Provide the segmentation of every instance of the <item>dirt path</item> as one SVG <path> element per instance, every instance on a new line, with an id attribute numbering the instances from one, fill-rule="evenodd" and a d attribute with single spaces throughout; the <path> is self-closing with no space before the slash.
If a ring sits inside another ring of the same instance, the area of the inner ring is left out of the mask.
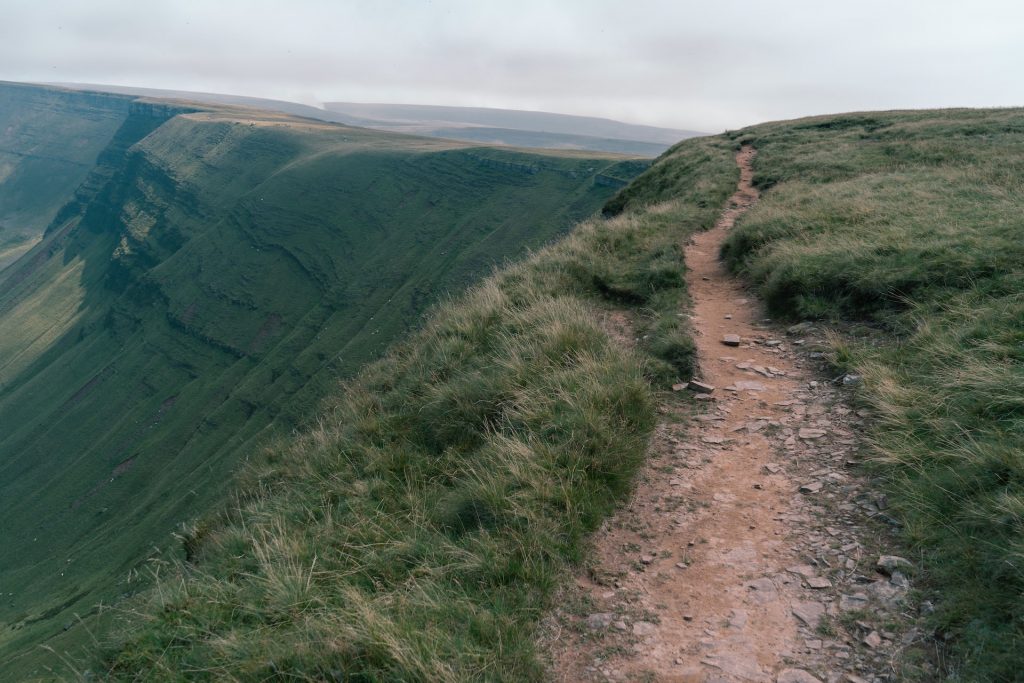
<path id="1" fill-rule="evenodd" d="M 859 416 L 842 403 L 841 389 L 817 375 L 819 331 L 808 325 L 776 330 L 764 317 L 756 300 L 726 271 L 718 258 L 720 245 L 736 219 L 759 199 L 751 184 L 754 150 L 746 147 L 736 155 L 742 180 L 714 229 L 695 236 L 687 248 L 688 281 L 702 380 L 715 387 L 707 410 L 685 424 L 679 402 L 667 403 L 633 499 L 596 535 L 597 565 L 577 580 L 579 592 L 563 610 L 550 645 L 555 680 L 749 681 L 775 683 L 890 680 L 890 660 L 902 644 L 895 630 L 907 581 L 899 570 L 891 577 L 875 570 L 879 547 L 886 543 L 885 498 L 871 493 L 848 468 L 858 449 Z M 724 345 L 725 335 L 739 335 L 739 346 Z"/>

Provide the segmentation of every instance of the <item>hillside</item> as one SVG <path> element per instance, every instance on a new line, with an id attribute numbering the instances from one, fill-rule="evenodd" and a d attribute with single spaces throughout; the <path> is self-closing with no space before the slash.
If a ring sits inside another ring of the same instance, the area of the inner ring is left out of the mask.
<path id="1" fill-rule="evenodd" d="M 678 178 L 676 200 L 649 213 L 583 223 L 571 236 L 519 264 L 511 265 L 436 312 L 422 329 L 334 393 L 313 429 L 271 445 L 243 476 L 235 498 L 217 514 L 197 521 L 184 539 L 191 561 L 128 616 L 126 640 L 108 652 L 99 667 L 114 679 L 174 680 L 180 671 L 253 680 L 293 677 L 310 680 L 537 680 L 543 673 L 534 642 L 536 623 L 571 562 L 581 560 L 587 536 L 629 489 L 655 420 L 654 395 L 693 370 L 693 347 L 678 311 L 684 299 L 681 239 L 712 224 L 735 179 L 728 140 L 707 140 L 680 153 L 692 169 Z M 636 320 L 638 343 L 622 346 L 611 322 L 625 310 Z"/>
<path id="2" fill-rule="evenodd" d="M 638 161 L 581 154 L 535 154 L 395 135 L 244 109 L 116 98 L 115 114 L 94 107 L 107 96 L 12 86 L 8 117 L 49 102 L 55 135 L 72 131 L 80 115 L 90 123 L 74 134 L 97 151 L 76 189 L 68 173 L 35 214 L 36 243 L 0 274 L 0 489 L 3 547 L 14 550 L 0 554 L 0 661 L 6 674 L 17 678 L 53 659 L 35 646 L 75 649 L 89 637 L 77 620 L 135 590 L 147 555 L 160 556 L 183 524 L 221 498 L 235 468 L 267 439 L 303 425 L 327 392 L 413 326 L 428 306 L 486 274 L 493 266 L 563 234 L 575 221 L 590 214 L 644 165 Z M 8 177 L 33 188 L 28 170 Z M 67 163 L 86 163 L 85 151 Z"/>
<path id="3" fill-rule="evenodd" d="M 56 213 L 92 168 L 99 153 L 107 146 L 127 112 L 131 99 L 107 94 L 84 95 L 0 82 L 0 272 L 35 244 Z"/>
<path id="4" fill-rule="evenodd" d="M 919 614 L 949 679 L 977 681 L 1016 680 L 1020 670 L 1024 475 L 1021 468 L 1021 192 L 1024 111 L 953 111 L 843 115 L 769 124 L 679 144 L 604 207 L 608 219 L 589 220 L 562 242 L 502 272 L 435 313 L 424 328 L 336 392 L 315 428 L 273 446 L 248 470 L 232 503 L 194 525 L 185 540 L 190 559 L 133 611 L 122 637 L 95 665 L 116 679 L 173 679 L 178 671 L 255 680 L 535 680 L 545 672 L 536 648 L 537 625 L 572 570 L 587 561 L 588 536 L 629 490 L 659 413 L 678 420 L 690 399 L 661 391 L 674 379 L 691 377 L 695 360 L 684 313 L 682 243 L 713 224 L 737 179 L 731 157 L 741 143 L 755 150 L 754 177 L 762 198 L 734 227 L 722 256 L 760 291 L 776 317 L 831 328 L 831 347 L 817 354 L 857 392 L 871 442 L 873 484 L 888 494 L 886 511 L 913 553 L 917 596 L 935 607 Z M 853 610 L 838 627 L 853 627 L 876 616 Z M 615 322 L 624 318 L 636 325 L 629 335 Z M 827 624 L 818 635 L 836 637 L 836 626 Z"/>

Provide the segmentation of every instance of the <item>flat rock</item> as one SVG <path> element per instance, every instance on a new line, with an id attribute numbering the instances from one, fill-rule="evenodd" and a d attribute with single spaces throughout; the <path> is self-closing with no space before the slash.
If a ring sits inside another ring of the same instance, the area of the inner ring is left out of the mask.
<path id="1" fill-rule="evenodd" d="M 881 645 L 882 641 L 880 634 L 876 631 L 871 631 L 863 640 L 864 644 L 873 649 L 877 648 Z"/>
<path id="2" fill-rule="evenodd" d="M 750 381 L 740 380 L 733 383 L 737 391 L 764 391 L 768 388 L 762 382 L 756 381 Z"/>
<path id="3" fill-rule="evenodd" d="M 808 331 L 813 329 L 813 324 L 808 322 L 803 322 L 791 326 L 787 328 L 787 333 L 792 335 L 796 335 L 805 333 Z"/>
<path id="4" fill-rule="evenodd" d="M 656 629 L 656 625 L 650 622 L 642 621 L 638 621 L 633 624 L 632 631 L 635 636 L 646 636 L 652 634 Z"/>
<path id="5" fill-rule="evenodd" d="M 742 629 L 747 624 L 749 616 L 747 611 L 742 609 L 731 609 L 727 623 L 728 627 L 734 629 Z"/>
<path id="6" fill-rule="evenodd" d="M 738 654 L 708 655 L 701 660 L 702 664 L 720 669 L 724 673 L 736 678 L 746 681 L 753 681 L 759 683 L 770 683 L 771 679 L 751 658 L 745 654 Z M 712 677 L 699 680 L 713 681 Z"/>
<path id="7" fill-rule="evenodd" d="M 890 577 L 898 569 L 908 568 L 913 565 L 910 561 L 902 557 L 891 555 L 881 555 L 875 564 L 878 571 Z"/>
<path id="8" fill-rule="evenodd" d="M 763 604 L 775 601 L 778 597 L 777 591 L 773 582 L 768 577 L 763 577 L 746 583 L 745 586 L 749 589 L 751 598 L 757 603 Z"/>
<path id="9" fill-rule="evenodd" d="M 900 602 L 906 590 L 887 581 L 875 581 L 867 587 L 867 592 L 880 601 L 889 606 L 892 607 Z"/>
<path id="10" fill-rule="evenodd" d="M 807 586 L 813 589 L 825 589 L 831 587 L 831 583 L 827 578 L 814 576 L 812 577 L 806 577 Z"/>
<path id="11" fill-rule="evenodd" d="M 794 602 L 792 609 L 793 615 L 810 628 L 817 628 L 826 610 L 823 604 L 816 602 Z"/>
<path id="12" fill-rule="evenodd" d="M 775 586 L 771 579 L 767 577 L 763 577 L 747 582 L 745 585 L 748 589 L 766 592 L 775 590 Z"/>
<path id="13" fill-rule="evenodd" d="M 799 491 L 802 493 L 816 493 L 822 489 L 823 484 L 819 480 L 814 482 L 810 482 L 799 487 Z"/>
<path id="14" fill-rule="evenodd" d="M 732 334 L 728 334 L 723 336 L 722 340 L 722 344 L 728 346 L 737 347 L 740 345 L 741 339 L 739 335 Z"/>
<path id="15" fill-rule="evenodd" d="M 774 463 L 766 463 L 763 467 L 764 471 L 769 474 L 776 474 L 783 470 L 780 464 Z"/>
<path id="16" fill-rule="evenodd" d="M 800 669 L 784 669 L 778 674 L 777 683 L 822 683 L 821 680 L 804 670 Z"/>
<path id="17" fill-rule="evenodd" d="M 820 438 L 827 434 L 826 430 L 814 428 L 801 428 L 798 433 L 799 438 L 806 440 L 812 440 Z"/>
<path id="18" fill-rule="evenodd" d="M 709 394 L 714 392 L 715 388 L 713 385 L 693 380 L 688 383 L 687 388 L 697 393 Z"/>
<path id="19" fill-rule="evenodd" d="M 868 604 L 869 599 L 866 593 L 857 593 L 850 595 L 841 595 L 839 606 L 840 610 L 845 611 L 864 609 Z"/>
<path id="20" fill-rule="evenodd" d="M 806 564 L 804 565 L 796 565 L 787 567 L 786 571 L 804 577 L 812 577 L 817 576 L 817 569 L 811 565 Z"/>
<path id="21" fill-rule="evenodd" d="M 596 613 L 588 616 L 586 622 L 588 627 L 593 630 L 599 630 L 606 629 L 612 622 L 615 616 L 611 613 Z"/>

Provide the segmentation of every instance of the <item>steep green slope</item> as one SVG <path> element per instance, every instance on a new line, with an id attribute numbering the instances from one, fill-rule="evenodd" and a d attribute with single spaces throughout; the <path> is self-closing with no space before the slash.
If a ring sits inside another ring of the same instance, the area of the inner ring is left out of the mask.
<path id="1" fill-rule="evenodd" d="M 759 284 L 768 304 L 780 315 L 869 324 L 852 330 L 864 336 L 836 349 L 836 363 L 864 377 L 862 396 L 875 410 L 878 470 L 889 482 L 894 503 L 926 572 L 918 580 L 938 607 L 932 622 L 952 645 L 951 676 L 958 681 L 1019 681 L 1024 660 L 1024 109 L 853 114 L 757 126 L 732 135 L 758 148 L 755 181 L 768 190 L 759 205 L 747 215 L 724 249 L 731 264 Z"/>
<path id="2" fill-rule="evenodd" d="M 0 82 L 0 272 L 35 244 L 55 214 L 85 177 L 126 116 L 132 98 L 101 93 L 79 93 Z"/>
<path id="3" fill-rule="evenodd" d="M 571 562 L 580 560 L 586 538 L 628 489 L 654 421 L 652 394 L 692 371 L 692 345 L 678 311 L 685 300 L 682 245 L 691 233 L 711 226 L 737 179 L 730 141 L 704 138 L 678 150 L 663 163 L 703 161 L 673 187 L 671 201 L 615 219 L 587 221 L 565 240 L 505 269 L 433 315 L 423 329 L 333 393 L 315 427 L 274 444 L 248 470 L 234 496 L 217 514 L 198 521 L 183 539 L 189 557 L 130 616 L 121 641 L 92 670 L 118 680 L 317 680 L 386 681 L 539 680 L 543 671 L 535 651 L 535 627 Z M 610 308 L 626 314 L 636 327 L 636 348 L 627 348 L 601 325 Z"/>
<path id="4" fill-rule="evenodd" d="M 635 162 L 581 155 L 542 155 L 474 148 L 242 110 L 191 111 L 161 102 L 134 102 L 92 171 L 48 228 L 44 239 L 4 272 L 0 288 L 0 502 L 0 545 L 17 550 L 0 554 L 0 654 L 4 669 L 22 676 L 45 661 L 33 647 L 43 641 L 59 650 L 84 642 L 86 635 L 74 618 L 135 589 L 130 581 L 147 554 L 168 546 L 173 531 L 217 500 L 235 467 L 266 438 L 293 429 L 309 416 L 328 388 L 379 353 L 444 292 L 460 290 L 502 260 L 548 241 L 600 206 L 614 188 L 595 178 L 635 174 Z"/>

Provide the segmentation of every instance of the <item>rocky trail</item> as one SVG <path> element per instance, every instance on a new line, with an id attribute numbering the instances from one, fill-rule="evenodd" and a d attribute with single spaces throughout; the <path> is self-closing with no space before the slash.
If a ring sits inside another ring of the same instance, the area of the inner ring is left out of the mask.
<path id="1" fill-rule="evenodd" d="M 696 386 L 703 410 L 694 414 L 687 401 L 665 401 L 648 459 L 631 500 L 596 534 L 594 565 L 581 575 L 546 630 L 553 677 L 561 681 L 645 680 L 691 682 L 828 683 L 902 680 L 895 663 L 906 646 L 920 647 L 918 633 L 912 626 L 917 611 L 905 602 L 912 570 L 906 560 L 890 555 L 893 520 L 886 513 L 886 500 L 856 468 L 862 449 L 860 430 L 864 416 L 846 404 L 845 396 L 858 377 L 827 377 L 822 363 L 823 331 L 806 323 L 784 329 L 765 319 L 757 299 L 726 271 L 718 258 L 720 245 L 738 217 L 758 201 L 752 183 L 754 150 L 746 146 L 736 155 L 742 179 L 714 229 L 695 236 L 687 247 L 688 286 L 693 302 L 692 319 L 704 387 Z"/>

